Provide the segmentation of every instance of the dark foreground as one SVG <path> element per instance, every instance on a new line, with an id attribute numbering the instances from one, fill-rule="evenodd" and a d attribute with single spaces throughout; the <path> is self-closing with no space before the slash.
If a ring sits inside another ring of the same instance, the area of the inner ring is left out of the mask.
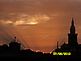
<path id="1" fill-rule="evenodd" d="M 56 56 L 49 53 L 35 52 L 32 51 L 28 49 L 29 50 L 23 50 L 19 52 L 10 52 L 0 53 L 0 61 L 4 61 L 2 60 L 8 61 L 6 60 L 15 61 L 20 61 L 18 60 L 23 61 L 81 61 L 81 56 L 77 55 L 73 55 L 67 56 L 68 55 L 64 56 L 65 55 L 61 56 L 57 55 Z"/>

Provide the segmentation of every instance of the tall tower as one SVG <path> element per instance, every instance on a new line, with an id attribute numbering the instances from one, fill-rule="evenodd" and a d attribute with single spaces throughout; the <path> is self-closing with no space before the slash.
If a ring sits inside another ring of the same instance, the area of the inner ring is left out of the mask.
<path id="1" fill-rule="evenodd" d="M 70 33 L 68 35 L 68 43 L 70 46 L 74 46 L 78 45 L 77 40 L 77 33 L 75 32 L 76 30 L 75 31 L 74 19 L 72 18 L 71 26 L 70 29 Z"/>

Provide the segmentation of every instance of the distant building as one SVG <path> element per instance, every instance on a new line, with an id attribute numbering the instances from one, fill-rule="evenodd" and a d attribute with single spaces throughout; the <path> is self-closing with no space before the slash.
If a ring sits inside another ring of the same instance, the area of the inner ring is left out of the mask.
<path id="1" fill-rule="evenodd" d="M 14 37 L 13 41 L 10 42 L 9 45 L 10 50 L 15 51 L 20 51 L 21 45 L 21 44 L 17 42 L 16 37 Z"/>
<path id="2" fill-rule="evenodd" d="M 81 52 L 81 44 L 78 44 L 77 39 L 77 34 L 75 28 L 74 21 L 72 17 L 71 27 L 70 28 L 70 33 L 68 33 L 68 43 L 67 45 L 64 41 L 64 44 L 61 45 L 59 49 L 58 45 L 58 41 L 57 44 L 57 48 L 52 52 L 56 51 L 54 52 L 72 52 L 74 54 L 80 54 Z"/>

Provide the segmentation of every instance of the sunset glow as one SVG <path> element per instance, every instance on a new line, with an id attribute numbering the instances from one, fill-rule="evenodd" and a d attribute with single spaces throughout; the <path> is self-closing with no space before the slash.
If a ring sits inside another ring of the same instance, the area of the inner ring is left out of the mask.
<path id="1" fill-rule="evenodd" d="M 46 15 L 36 15 L 32 16 L 27 16 L 29 17 L 22 16 L 24 17 L 20 16 L 14 23 L 12 20 L 5 20 L 1 21 L 1 23 L 6 24 L 21 25 L 24 25 L 29 24 L 30 25 L 34 25 L 45 22 L 51 19 L 50 18 L 50 17 Z"/>
<path id="2" fill-rule="evenodd" d="M 16 36 L 17 36 L 17 37 L 21 43 L 22 44 L 27 48 L 29 48 L 36 51 L 39 50 L 43 52 L 49 52 L 53 50 L 55 47 L 56 49 L 57 41 L 59 41 L 59 46 L 65 42 L 67 42 L 67 35 L 69 32 L 70 24 L 72 16 L 73 17 L 75 22 L 77 33 L 79 34 L 78 39 L 81 40 L 81 11 L 81 1 L 79 0 L 0 0 L 0 8 L 1 6 L 0 11 L 0 32 L 4 33 L 2 34 L 0 34 L 0 40 L 2 41 L 4 40 L 3 44 L 4 43 L 10 42 L 13 37 Z M 78 43 L 81 43 L 81 41 L 78 41 Z"/>

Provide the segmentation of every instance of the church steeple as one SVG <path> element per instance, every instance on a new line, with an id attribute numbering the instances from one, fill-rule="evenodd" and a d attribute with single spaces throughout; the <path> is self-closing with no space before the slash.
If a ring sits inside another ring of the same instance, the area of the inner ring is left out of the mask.
<path id="1" fill-rule="evenodd" d="M 70 32 L 71 34 L 75 34 L 75 28 L 74 23 L 74 19 L 72 17 L 71 27 L 70 28 Z"/>
<path id="2" fill-rule="evenodd" d="M 78 44 L 77 41 L 77 35 L 75 31 L 75 27 L 73 17 L 72 20 L 70 29 L 70 33 L 68 35 L 68 43 L 69 45 L 73 45 L 74 46 Z"/>

